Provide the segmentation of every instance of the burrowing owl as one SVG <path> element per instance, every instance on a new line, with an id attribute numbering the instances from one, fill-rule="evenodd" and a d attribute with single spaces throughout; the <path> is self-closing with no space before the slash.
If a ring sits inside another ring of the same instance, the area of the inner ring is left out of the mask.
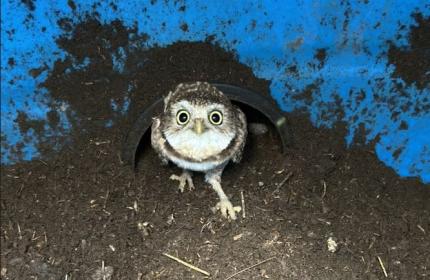
<path id="1" fill-rule="evenodd" d="M 236 219 L 236 212 L 240 211 L 240 207 L 234 207 L 224 192 L 221 186 L 221 176 L 224 169 L 230 160 L 234 162 L 240 162 L 247 135 L 247 127 L 245 115 L 240 109 L 231 104 L 230 100 L 218 89 L 206 82 L 179 84 L 174 91 L 169 93 L 164 100 L 164 111 L 157 117 L 153 118 L 151 141 L 152 145 L 164 163 L 171 161 L 184 170 L 181 176 L 173 175 L 169 179 L 179 180 L 179 188 L 182 193 L 187 183 L 190 190 L 194 189 L 190 171 L 196 171 L 205 173 L 205 179 L 217 193 L 220 200 L 215 207 L 220 210 L 223 216 L 232 219 Z"/>

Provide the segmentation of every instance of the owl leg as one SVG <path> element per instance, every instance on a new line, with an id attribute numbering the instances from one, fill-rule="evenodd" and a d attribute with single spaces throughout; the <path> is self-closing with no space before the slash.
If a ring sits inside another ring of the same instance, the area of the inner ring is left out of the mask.
<path id="1" fill-rule="evenodd" d="M 181 176 L 173 175 L 170 176 L 170 179 L 173 180 L 178 180 L 179 182 L 179 188 L 180 192 L 184 192 L 186 184 L 188 184 L 188 189 L 191 191 L 195 189 L 192 179 L 192 176 L 190 172 L 186 170 L 183 170 L 183 172 Z"/>
<path id="2" fill-rule="evenodd" d="M 222 169 L 220 170 L 212 171 L 206 174 L 205 178 L 206 180 L 212 187 L 216 192 L 217 193 L 220 200 L 216 205 L 215 208 L 216 210 L 220 210 L 221 214 L 225 217 L 234 220 L 236 219 L 236 212 L 240 212 L 242 207 L 238 206 L 234 207 L 224 192 L 221 186 L 221 179 Z"/>

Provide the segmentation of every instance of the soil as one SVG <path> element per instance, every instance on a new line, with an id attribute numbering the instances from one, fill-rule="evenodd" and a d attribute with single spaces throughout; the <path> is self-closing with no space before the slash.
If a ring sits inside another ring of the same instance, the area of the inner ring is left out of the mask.
<path id="1" fill-rule="evenodd" d="M 72 37 L 59 39 L 59 45 L 69 52 L 65 60 L 57 62 L 45 84 L 51 95 L 53 112 L 65 101 L 71 107 L 66 111 L 71 121 L 71 134 L 63 143 L 63 147 L 59 152 L 45 154 L 43 159 L 1 167 L 1 279 L 103 279 L 103 266 L 106 279 L 205 279 L 204 275 L 166 257 L 163 253 L 173 255 L 211 273 L 210 279 L 225 279 L 239 272 L 233 279 L 385 279 L 384 269 L 389 279 L 428 279 L 430 275 L 430 189 L 416 179 L 402 179 L 378 160 L 371 147 L 355 147 L 346 149 L 343 137 L 345 131 L 342 125 L 330 130 L 313 128 L 306 115 L 287 114 L 296 143 L 282 156 L 280 142 L 274 128 L 257 112 L 244 108 L 250 122 L 266 123 L 270 131 L 260 135 L 249 134 L 242 163 L 228 166 L 223 175 L 223 188 L 235 205 L 242 205 L 241 192 L 244 198 L 245 210 L 236 221 L 228 221 L 210 210 L 217 202 L 216 194 L 206 185 L 201 174 L 195 174 L 196 191 L 179 193 L 175 182 L 168 179 L 171 174 L 181 172 L 174 166 L 163 166 L 145 138 L 142 145 L 136 170 L 121 164 L 119 153 L 124 137 L 133 121 L 145 105 L 156 96 L 165 94 L 180 82 L 201 80 L 234 84 L 268 95 L 269 83 L 253 76 L 251 69 L 237 62 L 234 55 L 208 43 L 177 43 L 168 47 L 143 50 L 134 46 L 144 44 L 144 38 L 130 39 L 135 31 L 124 28 L 119 21 L 105 26 L 93 19 L 74 28 Z M 117 55 L 121 47 L 126 53 L 123 73 L 115 72 L 111 57 Z M 32 124 L 23 111 L 18 121 L 24 133 Z M 59 116 L 51 112 L 46 127 L 58 127 Z M 128 99 L 130 104 L 125 114 L 112 109 L 112 99 L 121 108 Z M 89 56 L 89 65 L 85 68 L 78 65 Z M 90 46 L 94 51 L 84 52 Z"/>
<path id="2" fill-rule="evenodd" d="M 409 44 L 408 48 L 400 48 L 391 43 L 388 54 L 389 63 L 395 65 L 395 70 L 393 74 L 394 77 L 399 77 L 403 79 L 407 85 L 415 84 L 418 89 L 430 89 L 430 77 L 428 73 L 430 66 L 430 47 L 430 17 L 424 17 L 421 13 L 416 13 L 414 17 L 416 21 L 417 25 L 410 28 L 409 38 Z"/>

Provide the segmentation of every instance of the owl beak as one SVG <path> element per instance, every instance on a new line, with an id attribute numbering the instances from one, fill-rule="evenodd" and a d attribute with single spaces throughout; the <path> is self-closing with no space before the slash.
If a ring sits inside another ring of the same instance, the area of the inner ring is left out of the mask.
<path id="1" fill-rule="evenodd" d="M 205 129 L 204 120 L 201 118 L 197 118 L 196 120 L 195 118 L 194 129 L 195 133 L 199 135 L 203 133 Z"/>

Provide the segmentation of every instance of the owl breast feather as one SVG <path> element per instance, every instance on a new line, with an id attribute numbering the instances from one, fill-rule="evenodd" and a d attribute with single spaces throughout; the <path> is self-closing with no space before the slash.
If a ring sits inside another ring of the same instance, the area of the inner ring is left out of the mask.
<path id="1" fill-rule="evenodd" d="M 178 133 L 171 135 L 166 136 L 167 141 L 173 149 L 181 155 L 185 157 L 191 158 L 198 161 L 203 161 L 203 160 L 216 155 L 220 153 L 228 147 L 235 135 L 232 133 L 230 134 L 220 133 L 216 131 L 208 131 L 200 135 L 196 135 L 193 131 L 189 130 L 187 131 L 182 131 Z"/>

